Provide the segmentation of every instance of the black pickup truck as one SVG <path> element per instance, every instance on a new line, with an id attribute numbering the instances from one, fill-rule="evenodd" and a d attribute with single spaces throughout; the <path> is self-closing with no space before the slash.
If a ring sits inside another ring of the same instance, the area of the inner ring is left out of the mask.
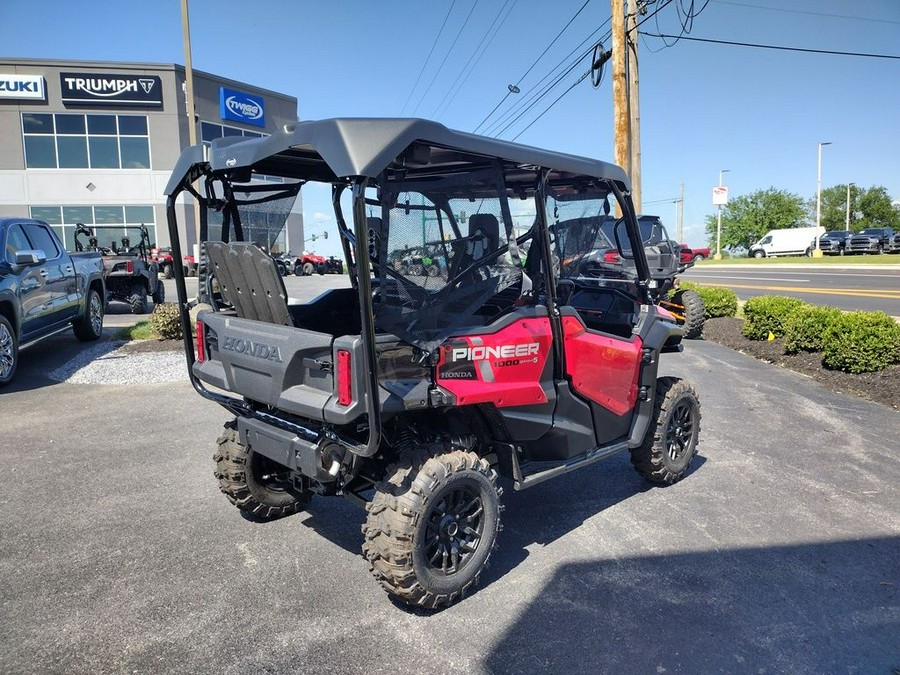
<path id="1" fill-rule="evenodd" d="M 879 254 L 885 252 L 896 252 L 894 241 L 894 229 L 887 227 L 880 228 L 867 228 L 850 238 L 846 246 L 846 253 L 853 254 L 862 253 L 860 254 L 871 253 Z"/>
<path id="2" fill-rule="evenodd" d="M 53 230 L 44 222 L 23 218 L 0 218 L 0 365 L 0 387 L 12 381 L 18 362 L 19 350 L 72 327 L 76 337 L 83 341 L 97 340 L 102 335 L 105 291 L 102 256 L 98 253 L 67 253 Z"/>

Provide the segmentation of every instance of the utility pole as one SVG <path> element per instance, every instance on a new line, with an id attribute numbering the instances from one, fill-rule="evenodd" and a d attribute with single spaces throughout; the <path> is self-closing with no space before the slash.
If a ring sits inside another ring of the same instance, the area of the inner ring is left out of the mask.
<path id="1" fill-rule="evenodd" d="M 684 243 L 683 227 L 684 217 L 684 183 L 682 182 L 680 186 L 680 196 L 679 200 L 680 208 L 677 229 L 677 239 L 679 243 Z"/>
<path id="2" fill-rule="evenodd" d="M 612 64 L 614 129 L 614 161 L 625 170 L 626 174 L 631 178 L 630 132 L 630 126 L 627 93 L 626 58 L 626 35 L 624 9 L 624 0 L 611 0 Z"/>
<path id="3" fill-rule="evenodd" d="M 638 0 L 628 0 L 628 8 L 626 22 L 627 29 L 626 40 L 627 45 L 628 105 L 630 126 L 629 130 L 632 196 L 637 214 L 642 212 L 640 120 L 639 93 L 638 54 L 638 28 L 637 24 L 638 6 Z"/>
<path id="4" fill-rule="evenodd" d="M 188 0 L 181 0 L 181 12 L 183 35 L 183 43 L 185 58 L 185 89 L 188 124 L 189 145 L 193 146 L 197 144 L 193 79 L 189 18 Z M 199 205 L 195 200 L 194 213 L 194 243 L 200 243 L 200 228 Z"/>

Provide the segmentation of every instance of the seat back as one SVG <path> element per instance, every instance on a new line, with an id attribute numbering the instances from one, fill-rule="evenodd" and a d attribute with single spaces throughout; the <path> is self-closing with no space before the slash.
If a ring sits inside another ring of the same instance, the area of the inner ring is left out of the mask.
<path id="1" fill-rule="evenodd" d="M 247 242 L 205 242 L 206 252 L 209 263 L 209 272 L 218 283 L 224 300 L 230 303 L 239 317 L 276 324 L 292 326 L 293 322 L 287 306 L 288 297 L 284 284 L 273 259 L 255 245 Z"/>
<path id="2" fill-rule="evenodd" d="M 486 254 L 496 250 L 499 246 L 499 223 L 496 217 L 492 214 L 488 213 L 472 215 L 469 220 L 469 235 L 473 242 L 471 254 L 473 261 L 477 261 Z"/>

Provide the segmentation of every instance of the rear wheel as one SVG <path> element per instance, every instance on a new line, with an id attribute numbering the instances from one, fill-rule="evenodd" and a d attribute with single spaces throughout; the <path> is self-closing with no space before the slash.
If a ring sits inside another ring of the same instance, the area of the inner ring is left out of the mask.
<path id="1" fill-rule="evenodd" d="M 166 263 L 163 267 L 162 271 L 165 278 L 168 279 L 173 279 L 174 275 L 173 267 L 171 263 Z"/>
<path id="2" fill-rule="evenodd" d="M 0 315 L 0 386 L 3 386 L 11 382 L 17 366 L 18 358 L 18 346 L 15 332 L 10 323 L 4 316 Z"/>
<path id="3" fill-rule="evenodd" d="M 147 313 L 147 297 L 146 288 L 141 284 L 136 284 L 132 286 L 128 299 L 132 314 L 143 314 Z"/>
<path id="4" fill-rule="evenodd" d="M 411 453 L 387 470 L 387 478 L 377 485 L 375 496 L 367 506 L 368 515 L 364 530 L 363 554 L 369 563 L 371 572 L 386 590 L 407 604 L 433 609 L 444 607 L 465 596 L 477 583 L 495 545 L 500 523 L 499 491 L 496 485 L 497 474 L 484 459 L 474 453 L 458 448 L 434 446 L 429 450 Z"/>
<path id="5" fill-rule="evenodd" d="M 100 338 L 102 333 L 104 310 L 104 303 L 99 294 L 95 289 L 89 289 L 86 301 L 85 314 L 73 327 L 74 333 L 79 340 L 84 341 L 94 341 Z"/>
<path id="6" fill-rule="evenodd" d="M 297 489 L 287 468 L 241 444 L 235 422 L 226 423 L 223 435 L 217 441 L 218 447 L 213 458 L 216 463 L 214 474 L 219 481 L 220 489 L 233 505 L 255 519 L 266 521 L 297 513 L 309 503 L 313 493 L 308 489 Z"/>
<path id="7" fill-rule="evenodd" d="M 705 260 L 705 256 L 702 254 L 696 254 L 692 257 L 694 262 L 698 262 L 704 260 Z"/>
<path id="8" fill-rule="evenodd" d="M 157 281 L 156 289 L 154 291 L 152 295 L 152 299 L 155 305 L 159 305 L 165 303 L 165 286 L 161 281 Z"/>
<path id="9" fill-rule="evenodd" d="M 631 449 L 631 460 L 637 471 L 649 481 L 660 484 L 673 484 L 683 477 L 697 451 L 701 417 L 699 400 L 695 391 L 687 382 L 675 377 L 664 377 L 657 380 L 654 408 L 654 417 L 641 446 Z"/>

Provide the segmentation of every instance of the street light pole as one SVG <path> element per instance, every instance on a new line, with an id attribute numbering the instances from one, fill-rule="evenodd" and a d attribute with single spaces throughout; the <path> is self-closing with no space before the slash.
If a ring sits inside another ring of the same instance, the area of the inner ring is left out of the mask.
<path id="1" fill-rule="evenodd" d="M 722 260 L 721 249 L 721 203 L 717 207 L 717 238 L 716 253 L 714 257 L 715 260 Z M 723 174 L 730 171 L 729 169 L 724 169 L 719 171 L 719 177 L 718 186 L 722 187 Z"/>
<path id="2" fill-rule="evenodd" d="M 847 186 L 847 192 L 846 215 L 846 221 L 845 228 L 848 232 L 850 229 L 851 195 L 851 186 L 855 185 L 855 183 L 849 182 Z"/>
<path id="3" fill-rule="evenodd" d="M 817 199 L 816 222 L 816 227 L 820 228 L 821 210 L 821 176 L 822 154 L 822 148 L 825 144 L 830 146 L 831 142 L 818 142 L 818 161 L 817 184 Z M 822 257 L 823 255 L 819 243 L 818 229 L 815 238 L 816 245 L 812 253 L 812 257 Z"/>

